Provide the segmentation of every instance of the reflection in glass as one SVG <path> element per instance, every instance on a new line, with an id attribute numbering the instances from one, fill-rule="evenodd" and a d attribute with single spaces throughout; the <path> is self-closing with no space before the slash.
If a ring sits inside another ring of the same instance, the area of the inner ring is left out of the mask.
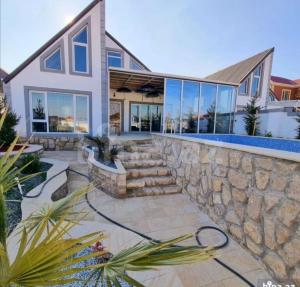
<path id="1" fill-rule="evenodd" d="M 154 132 L 160 132 L 161 130 L 161 124 L 162 110 L 162 106 L 160 105 L 151 105 L 151 131 Z"/>
<path id="2" fill-rule="evenodd" d="M 33 120 L 44 120 L 46 119 L 45 112 L 45 97 L 44 93 L 33 92 L 32 95 L 32 116 Z"/>
<path id="3" fill-rule="evenodd" d="M 84 133 L 88 133 L 88 98 L 85 96 L 76 96 L 76 132 Z"/>
<path id="4" fill-rule="evenodd" d="M 52 93 L 48 93 L 48 112 L 49 128 L 49 132 L 74 132 L 74 119 L 73 114 L 74 116 L 73 105 L 73 95 L 68 94 Z"/>
<path id="5" fill-rule="evenodd" d="M 180 130 L 180 117 L 181 95 L 181 91 L 182 81 L 178 80 L 170 79 L 166 79 L 165 103 L 165 114 L 166 112 L 165 121 L 165 130 L 167 133 L 174 132 L 178 133 Z"/>
<path id="6" fill-rule="evenodd" d="M 232 106 L 232 99 L 234 91 L 233 87 L 227 86 L 219 85 L 217 99 L 216 121 L 216 125 L 215 132 L 218 133 L 229 133 L 230 126 L 230 122 Z"/>
<path id="7" fill-rule="evenodd" d="M 214 125 L 215 111 L 216 101 L 217 85 L 203 83 L 201 87 L 200 107 L 199 118 L 199 133 L 213 133 L 214 131 Z"/>
<path id="8" fill-rule="evenodd" d="M 150 130 L 150 105 L 145 104 L 141 104 L 140 109 L 141 109 L 140 113 L 141 123 L 141 131 L 144 132 L 149 132 Z"/>
<path id="9" fill-rule="evenodd" d="M 47 123 L 45 122 L 32 122 L 32 131 L 35 132 L 47 132 Z"/>
<path id="10" fill-rule="evenodd" d="M 183 84 L 183 90 L 182 117 L 182 133 L 197 133 L 198 127 L 198 113 L 199 97 L 199 93 L 200 87 L 199 83 L 195 82 L 188 81 L 184 81 Z"/>
<path id="11" fill-rule="evenodd" d="M 60 70 L 62 70 L 61 59 L 61 51 L 59 47 L 52 55 L 50 55 L 45 61 L 45 65 L 47 69 Z"/>
<path id="12" fill-rule="evenodd" d="M 131 131 L 140 131 L 140 114 L 139 110 L 140 106 L 137 104 L 132 104 L 131 107 Z"/>
<path id="13" fill-rule="evenodd" d="M 80 72 L 87 72 L 87 47 L 85 46 L 78 45 L 74 45 L 75 61 L 75 71 Z"/>

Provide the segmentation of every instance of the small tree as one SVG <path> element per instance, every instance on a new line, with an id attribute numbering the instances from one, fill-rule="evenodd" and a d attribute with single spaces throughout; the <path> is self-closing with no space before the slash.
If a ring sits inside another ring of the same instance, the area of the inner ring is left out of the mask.
<path id="1" fill-rule="evenodd" d="M 254 136 L 259 134 L 259 127 L 260 123 L 259 118 L 260 106 L 257 106 L 256 101 L 257 103 L 257 97 L 255 96 L 256 97 L 252 97 L 249 102 L 244 109 L 245 115 L 243 118 L 243 119 L 245 123 L 245 129 L 248 135 Z"/>
<path id="2" fill-rule="evenodd" d="M 300 114 L 298 114 L 296 120 L 298 124 L 297 130 L 296 128 L 297 134 L 296 139 L 300 139 Z"/>
<path id="3" fill-rule="evenodd" d="M 2 128 L 0 131 L 0 145 L 2 145 L 9 146 L 14 140 L 16 136 L 16 133 L 14 129 L 15 127 L 18 123 L 20 118 L 14 112 L 10 111 L 8 111 L 5 118 L 3 123 Z M 0 114 L 1 118 L 3 116 L 1 112 Z"/>

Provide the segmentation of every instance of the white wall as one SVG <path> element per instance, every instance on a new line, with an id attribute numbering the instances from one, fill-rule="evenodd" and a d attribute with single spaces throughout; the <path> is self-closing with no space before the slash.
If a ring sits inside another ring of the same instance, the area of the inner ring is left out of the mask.
<path id="1" fill-rule="evenodd" d="M 100 39 L 101 31 L 100 25 L 101 17 L 101 3 L 99 3 L 91 10 L 75 25 L 70 29 L 59 39 L 53 45 L 63 39 L 65 52 L 65 74 L 46 72 L 41 72 L 40 67 L 40 57 L 38 57 L 9 82 L 10 88 L 12 109 L 21 117 L 17 130 L 21 136 L 26 136 L 26 126 L 25 111 L 24 90 L 24 86 L 31 86 L 45 88 L 61 89 L 72 90 L 87 91 L 92 93 L 92 119 L 93 133 L 101 133 L 101 110 L 105 107 L 101 107 L 101 46 L 100 46 L 102 39 Z M 73 75 L 69 74 L 68 35 L 71 32 L 85 19 L 90 16 L 91 18 L 91 38 L 92 60 L 92 77 Z"/>
<path id="2" fill-rule="evenodd" d="M 269 111 L 265 113 L 261 113 L 260 118 L 260 132 L 262 135 L 268 132 L 271 132 L 273 137 L 289 138 L 294 139 L 296 136 L 296 131 L 298 124 L 295 119 L 296 119 L 296 113 L 291 113 L 281 110 L 276 110 L 278 111 L 272 110 L 274 111 Z M 244 135 L 246 134 L 245 129 L 245 125 L 243 119 L 244 114 L 236 114 L 235 116 L 234 129 L 234 133 Z"/>
<path id="3" fill-rule="evenodd" d="M 273 53 L 269 54 L 264 61 L 264 66 L 262 78 L 263 81 L 261 87 L 261 97 L 258 99 L 257 104 L 263 108 L 265 108 L 267 103 L 267 99 L 269 91 L 269 84 L 272 66 Z M 236 106 L 245 106 L 249 101 L 251 96 L 250 96 L 252 81 L 253 72 L 250 76 L 250 79 L 248 96 L 238 95 L 237 99 Z"/>

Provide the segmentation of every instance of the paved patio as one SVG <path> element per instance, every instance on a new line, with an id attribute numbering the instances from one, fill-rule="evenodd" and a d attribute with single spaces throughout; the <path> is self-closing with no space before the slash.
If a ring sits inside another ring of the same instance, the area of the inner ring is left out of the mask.
<path id="1" fill-rule="evenodd" d="M 194 233 L 200 227 L 204 225 L 215 225 L 206 214 L 200 211 L 195 203 L 192 202 L 187 195 L 182 194 L 154 197 L 146 197 L 123 199 L 114 199 L 99 190 L 95 190 L 89 196 L 91 202 L 102 212 L 114 219 L 126 225 L 157 239 L 167 239 L 188 233 Z M 247 286 L 246 284 L 214 261 L 213 260 L 190 265 L 168 268 L 164 268 L 158 271 L 135 273 L 131 275 L 146 286 L 157 287 L 207 286 L 216 287 L 221 286 L 240 287 Z M 230 244 L 225 248 L 219 251 L 217 257 L 239 272 L 255 285 L 260 278 L 266 280 L 270 277 L 259 261 L 258 261 L 239 245 L 230 239 Z M 87 219 L 95 222 L 95 225 L 104 230 L 110 235 L 106 243 L 107 247 L 114 252 L 132 245 L 142 239 L 136 235 L 110 224 L 90 209 L 84 200 L 79 208 L 85 210 L 89 213 Z M 87 165 L 81 157 L 81 152 L 71 152 L 67 151 L 59 152 L 52 152 L 48 151 L 43 153 L 44 157 L 53 158 L 69 162 L 71 168 L 87 174 Z M 71 190 L 87 182 L 83 178 L 73 174 L 69 174 L 69 187 Z M 213 232 L 207 232 L 203 243 L 214 244 L 222 239 L 219 235 Z M 196 244 L 195 239 L 191 238 L 186 244 Z M 86 232 L 88 232 L 90 227 L 86 227 Z"/>

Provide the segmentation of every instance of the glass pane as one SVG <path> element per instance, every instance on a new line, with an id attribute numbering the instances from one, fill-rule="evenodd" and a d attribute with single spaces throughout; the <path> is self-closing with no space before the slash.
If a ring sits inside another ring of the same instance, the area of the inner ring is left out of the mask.
<path id="1" fill-rule="evenodd" d="M 182 81 L 178 80 L 168 79 L 166 81 L 165 102 L 165 113 L 166 111 L 165 120 L 165 130 L 167 133 L 174 132 L 178 133 L 180 129 L 180 116 L 181 94 L 181 89 Z"/>
<path id="2" fill-rule="evenodd" d="M 121 132 L 121 104 L 120 102 L 112 101 L 110 103 L 110 130 L 111 134 L 117 134 Z"/>
<path id="3" fill-rule="evenodd" d="M 32 95 L 32 118 L 36 120 L 44 120 L 46 119 L 45 110 L 45 94 L 43 93 L 33 92 Z"/>
<path id="4" fill-rule="evenodd" d="M 117 52 L 108 52 L 108 67 L 121 67 L 122 65 L 122 60 L 121 53 Z"/>
<path id="5" fill-rule="evenodd" d="M 139 105 L 135 104 L 131 104 L 131 131 L 140 131 L 140 123 L 139 119 L 140 121 L 139 110 Z"/>
<path id="6" fill-rule="evenodd" d="M 55 52 L 45 60 L 45 68 L 49 69 L 60 70 L 62 69 L 61 64 L 61 56 L 60 49 L 59 49 Z"/>
<path id="7" fill-rule="evenodd" d="M 254 72 L 255 77 L 256 76 L 260 76 L 261 74 L 261 70 L 262 66 L 260 66 L 256 68 Z"/>
<path id="8" fill-rule="evenodd" d="M 89 129 L 88 124 L 88 97 L 84 96 L 76 96 L 76 132 L 87 133 Z"/>
<path id="9" fill-rule="evenodd" d="M 230 123 L 230 117 L 232 110 L 232 98 L 234 90 L 232 87 L 219 85 L 219 88 L 217 98 L 216 122 L 216 133 L 229 133 Z"/>
<path id="10" fill-rule="evenodd" d="M 49 128 L 49 132 L 74 132 L 74 120 L 73 99 L 73 95 L 68 94 L 52 93 L 48 93 L 48 114 Z"/>
<path id="11" fill-rule="evenodd" d="M 136 62 L 132 60 L 130 64 L 130 68 L 136 70 L 143 70 L 143 68 Z"/>
<path id="12" fill-rule="evenodd" d="M 74 46 L 75 60 L 75 71 L 78 72 L 87 72 L 87 48 L 83 46 L 76 45 Z"/>
<path id="13" fill-rule="evenodd" d="M 251 91 L 252 96 L 258 96 L 259 84 L 259 78 L 255 77 L 253 77 L 252 84 L 252 93 Z"/>
<path id="14" fill-rule="evenodd" d="M 199 83 L 187 81 L 183 81 L 183 93 L 182 114 L 182 133 L 197 133 L 198 125 L 198 114 L 199 92 Z"/>
<path id="15" fill-rule="evenodd" d="M 87 44 L 87 29 L 86 27 L 83 29 L 73 38 L 74 42 L 83 43 Z"/>
<path id="16" fill-rule="evenodd" d="M 200 111 L 199 132 L 202 133 L 213 133 L 214 131 L 214 124 L 215 110 L 216 100 L 217 86 L 212 84 L 202 84 L 201 90 L 200 105 Z"/>
<path id="17" fill-rule="evenodd" d="M 35 132 L 47 132 L 47 123 L 45 122 L 33 122 L 32 125 L 32 131 Z"/>
<path id="18" fill-rule="evenodd" d="M 244 81 L 240 86 L 239 90 L 239 94 L 244 95 L 246 95 L 248 91 L 248 79 Z"/>
<path id="19" fill-rule="evenodd" d="M 161 124 L 162 110 L 162 106 L 160 105 L 152 105 L 151 108 L 151 131 L 154 132 L 160 132 L 161 130 Z"/>
<path id="20" fill-rule="evenodd" d="M 147 132 L 150 131 L 150 105 L 144 104 L 143 104 L 140 106 L 141 110 L 141 131 Z"/>

